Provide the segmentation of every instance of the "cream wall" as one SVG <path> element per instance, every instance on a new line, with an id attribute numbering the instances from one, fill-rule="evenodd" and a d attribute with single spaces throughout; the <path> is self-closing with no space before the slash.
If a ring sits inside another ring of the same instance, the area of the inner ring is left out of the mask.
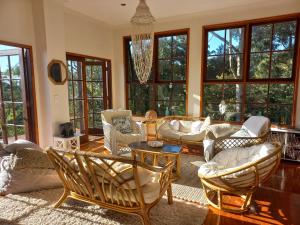
<path id="1" fill-rule="evenodd" d="M 201 57 L 202 47 L 202 26 L 205 25 L 222 23 L 238 21 L 265 17 L 300 12 L 300 1 L 287 0 L 286 5 L 272 5 L 272 1 L 266 1 L 265 5 L 254 5 L 250 4 L 246 7 L 240 7 L 220 10 L 206 13 L 206 14 L 179 17 L 174 21 L 158 21 L 155 25 L 155 31 L 163 31 L 186 28 L 190 28 L 189 65 L 189 79 L 188 102 L 188 114 L 196 116 L 200 115 L 200 108 L 199 104 L 200 96 L 201 63 L 202 61 Z M 129 35 L 129 27 L 125 26 L 115 29 L 114 38 L 114 65 L 113 69 L 114 73 L 113 88 L 114 108 L 125 108 L 124 72 L 123 61 L 123 54 L 122 50 L 123 46 L 123 36 Z M 297 102 L 297 126 L 300 127 L 300 95 Z"/>
<path id="2" fill-rule="evenodd" d="M 67 82 L 65 85 L 54 85 L 49 81 L 47 73 L 47 65 L 53 59 L 58 59 L 65 62 L 65 55 L 66 51 L 111 59 L 113 56 L 112 29 L 106 25 L 70 11 L 65 11 L 62 0 L 0 0 L 0 40 L 33 46 L 33 57 L 37 107 L 37 111 L 39 134 L 39 143 L 43 148 L 52 144 L 52 136 L 57 133 L 58 123 L 69 121 L 68 98 Z"/>
<path id="3" fill-rule="evenodd" d="M 112 59 L 113 55 L 113 31 L 111 27 L 105 24 L 74 12 L 67 9 L 65 9 L 65 37 L 66 51 L 69 52 L 83 54 L 90 56 L 95 56 L 110 59 Z"/>

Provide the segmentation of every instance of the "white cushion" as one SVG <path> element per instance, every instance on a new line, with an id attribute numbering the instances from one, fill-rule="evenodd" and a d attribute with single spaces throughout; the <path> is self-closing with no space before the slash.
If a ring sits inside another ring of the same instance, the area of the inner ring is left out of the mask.
<path id="1" fill-rule="evenodd" d="M 214 150 L 213 148 L 214 144 L 214 140 L 208 139 L 204 140 L 203 139 L 203 143 L 204 155 L 205 159 L 207 162 L 211 160 L 213 158 L 214 154 Z"/>
<path id="2" fill-rule="evenodd" d="M 203 123 L 203 121 L 197 120 L 198 121 L 193 121 L 191 127 L 191 132 L 196 133 L 194 132 L 199 132 Z"/>
<path id="3" fill-rule="evenodd" d="M 225 137 L 231 134 L 236 130 L 235 127 L 230 124 L 223 123 L 221 124 L 217 124 L 209 125 L 207 128 L 207 130 L 213 134 L 215 138 Z"/>
<path id="4" fill-rule="evenodd" d="M 181 133 L 170 128 L 167 129 L 166 127 L 165 129 L 161 129 L 160 128 L 159 133 L 162 137 L 174 139 L 178 139 L 179 140 L 181 136 Z"/>
<path id="5" fill-rule="evenodd" d="M 118 116 L 116 117 L 112 117 L 112 125 L 117 129 L 115 130 L 119 131 L 124 134 L 132 133 L 133 131 L 131 125 L 131 117 L 129 116 Z"/>
<path id="6" fill-rule="evenodd" d="M 3 148 L 5 152 L 11 153 L 15 153 L 20 150 L 27 148 L 34 149 L 38 150 L 43 151 L 38 145 L 34 143 L 27 140 L 24 140 L 20 139 L 18 140 L 17 140 L 13 143 L 7 145 Z"/>
<path id="7" fill-rule="evenodd" d="M 211 124 L 211 120 L 209 116 L 207 117 L 206 118 L 203 123 L 200 129 L 200 133 L 202 131 L 205 131 L 210 124 Z"/>
<path id="8" fill-rule="evenodd" d="M 116 131 L 116 139 L 118 143 L 125 144 L 129 144 L 133 142 L 141 141 L 145 141 L 143 140 L 142 139 L 142 134 L 138 133 L 136 133 L 124 134 L 118 131 Z"/>
<path id="9" fill-rule="evenodd" d="M 199 132 L 200 131 L 193 133 L 191 132 L 186 134 L 182 134 L 181 136 L 181 140 L 188 141 L 202 141 L 204 139 L 205 135 L 205 131 Z"/>
<path id="10" fill-rule="evenodd" d="M 179 130 L 181 132 L 187 133 L 191 132 L 191 128 L 192 124 L 193 121 L 181 120 L 179 121 L 180 125 Z"/>
<path id="11" fill-rule="evenodd" d="M 269 118 L 262 116 L 252 116 L 246 121 L 245 121 L 242 127 L 242 128 L 247 130 L 251 136 L 252 137 L 258 137 L 260 136 L 268 129 L 270 122 Z"/>
<path id="12" fill-rule="evenodd" d="M 233 137 L 251 137 L 251 136 L 248 131 L 249 130 L 243 129 L 241 129 L 239 130 L 230 136 Z"/>
<path id="13" fill-rule="evenodd" d="M 178 131 L 179 131 L 180 124 L 178 120 L 171 120 L 169 123 L 169 125 L 173 130 Z"/>

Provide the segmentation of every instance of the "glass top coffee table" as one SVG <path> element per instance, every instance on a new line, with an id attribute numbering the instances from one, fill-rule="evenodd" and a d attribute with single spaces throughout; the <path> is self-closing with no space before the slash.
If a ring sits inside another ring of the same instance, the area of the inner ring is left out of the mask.
<path id="1" fill-rule="evenodd" d="M 152 147 L 148 145 L 146 141 L 142 141 L 144 142 L 134 142 L 128 145 L 131 149 L 132 153 L 132 156 L 136 156 L 137 157 L 143 162 L 149 163 L 149 158 L 151 161 L 151 165 L 155 166 L 159 165 L 162 160 L 164 164 L 172 161 L 174 162 L 173 177 L 174 179 L 178 179 L 180 176 L 180 153 L 182 149 L 182 147 L 177 145 L 165 144 L 161 147 Z"/>

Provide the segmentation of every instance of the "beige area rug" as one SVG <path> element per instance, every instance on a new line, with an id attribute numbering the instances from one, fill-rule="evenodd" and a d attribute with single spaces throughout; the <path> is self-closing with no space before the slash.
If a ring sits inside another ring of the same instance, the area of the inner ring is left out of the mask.
<path id="1" fill-rule="evenodd" d="M 18 225 L 22 224 L 31 225 L 85 225 L 95 224 L 106 225 L 142 225 L 141 219 L 137 216 L 120 213 L 102 208 L 96 205 L 92 205 L 74 200 L 69 200 L 58 209 L 54 209 L 53 206 L 54 202 L 59 198 L 63 191 L 63 189 L 52 189 L 43 191 L 10 195 L 0 197 L 0 224 L 11 225 Z M 165 197 L 150 211 L 150 216 L 152 225 L 200 225 L 204 222 L 208 209 L 198 204 L 191 203 L 181 200 L 174 199 L 174 204 L 169 206 Z"/>
<path id="2" fill-rule="evenodd" d="M 181 177 L 173 183 L 172 187 L 173 195 L 176 198 L 192 202 L 198 203 L 202 205 L 207 205 L 207 202 L 205 198 L 204 191 L 201 184 L 200 180 L 198 176 L 198 170 L 200 166 L 204 163 L 204 158 L 201 156 L 182 154 L 181 155 Z"/>
<path id="3" fill-rule="evenodd" d="M 137 216 L 119 213 L 114 211 L 105 209 L 95 205 L 88 204 L 74 200 L 69 200 L 58 209 L 54 209 L 53 205 L 59 198 L 63 191 L 61 188 L 28 193 L 12 194 L 5 196 L 0 196 L 0 224 L 11 225 L 19 225 L 23 224 L 30 225 L 66 225 L 70 224 L 79 225 L 97 224 L 104 225 L 142 225 L 141 219 Z M 204 205 L 206 204 L 203 191 L 197 173 L 199 167 L 203 162 L 203 157 L 181 154 L 181 178 L 176 181 L 172 186 L 174 199 L 174 205 L 168 205 L 167 201 L 165 196 L 150 212 L 150 216 L 152 225 L 201 225 L 205 220 L 208 210 Z"/>

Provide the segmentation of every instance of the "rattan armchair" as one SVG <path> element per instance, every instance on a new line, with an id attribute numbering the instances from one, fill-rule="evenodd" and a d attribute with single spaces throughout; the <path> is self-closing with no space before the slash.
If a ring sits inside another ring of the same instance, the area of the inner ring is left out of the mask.
<path id="1" fill-rule="evenodd" d="M 171 175 L 173 163 L 171 162 L 162 168 L 149 166 L 134 159 L 131 159 L 108 155 L 104 155 L 96 153 L 75 151 L 67 151 L 48 149 L 47 153 L 55 168 L 64 186 L 64 193 L 55 205 L 55 207 L 59 207 L 64 202 L 66 198 L 71 198 L 98 205 L 102 207 L 125 213 L 139 215 L 145 225 L 150 225 L 149 210 L 160 201 L 166 191 L 168 194 L 168 202 L 172 205 L 171 179 Z"/>
<path id="2" fill-rule="evenodd" d="M 229 168 L 218 170 L 218 166 L 215 166 L 215 170 L 208 172 L 213 166 L 212 162 L 207 163 L 207 165 L 202 165 L 199 170 L 198 175 L 200 178 L 208 201 L 210 205 L 221 210 L 237 213 L 240 213 L 248 210 L 250 205 L 253 194 L 260 184 L 269 178 L 277 168 L 280 162 L 281 156 L 281 145 L 278 143 L 272 143 L 273 149 L 265 157 L 260 157 L 256 160 L 231 169 Z M 234 195 L 239 197 L 244 201 L 240 208 L 224 206 L 223 197 L 224 195 Z M 242 151 L 247 151 L 250 149 L 242 149 Z M 224 150 L 224 152 L 231 152 L 228 150 Z M 201 168 L 203 166 L 206 170 L 206 171 Z"/>
<path id="3" fill-rule="evenodd" d="M 226 135 L 221 137 L 215 137 L 212 131 L 211 132 L 211 127 L 215 126 L 219 126 L 217 125 L 211 125 L 213 126 L 207 128 L 206 139 L 210 139 L 214 140 L 213 145 L 214 156 L 215 155 L 224 149 L 228 149 L 236 147 L 246 147 L 263 143 L 267 141 L 270 131 L 271 124 L 269 120 L 265 116 L 267 122 L 265 123 L 267 124 L 262 124 L 263 130 L 260 134 L 259 136 L 244 136 L 232 135 L 235 133 L 239 130 L 241 130 L 244 128 L 241 126 L 234 126 L 234 125 L 230 128 L 231 132 L 232 133 L 226 133 Z"/>

